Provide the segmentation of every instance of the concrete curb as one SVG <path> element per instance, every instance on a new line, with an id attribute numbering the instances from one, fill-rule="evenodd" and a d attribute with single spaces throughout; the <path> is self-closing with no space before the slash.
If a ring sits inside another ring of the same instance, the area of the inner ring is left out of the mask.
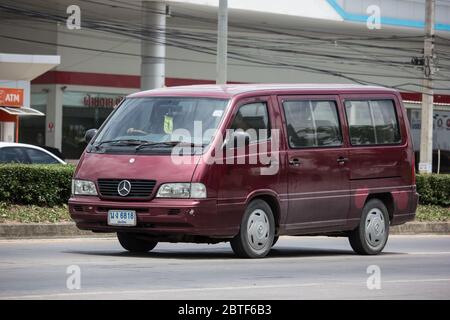
<path id="1" fill-rule="evenodd" d="M 83 231 L 78 229 L 73 222 L 67 222 L 65 223 L 24 223 L 4 224 L 0 224 L 0 239 L 39 238 L 53 238 L 88 237 L 106 237 L 111 236 L 114 234 L 94 233 L 90 231 Z"/>
<path id="2" fill-rule="evenodd" d="M 101 238 L 115 236 L 111 233 L 95 233 L 88 231 L 83 231 L 78 229 L 73 222 L 68 222 L 64 223 L 50 223 L 10 224 L 0 224 L 0 239 L 53 238 L 95 237 Z M 450 234 L 450 222 L 411 222 L 401 225 L 392 227 L 389 232 L 394 235 L 411 234 L 439 234 L 441 235 Z"/>
<path id="3" fill-rule="evenodd" d="M 446 234 L 450 234 L 450 222 L 410 222 L 402 225 L 394 226 L 390 229 L 390 233 L 399 235 L 404 234 L 439 234 L 443 235 Z"/>

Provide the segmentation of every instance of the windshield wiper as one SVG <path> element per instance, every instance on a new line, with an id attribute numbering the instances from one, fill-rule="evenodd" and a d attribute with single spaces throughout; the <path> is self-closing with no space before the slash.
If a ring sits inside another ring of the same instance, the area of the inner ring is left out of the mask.
<path id="1" fill-rule="evenodd" d="M 110 143 L 116 145 L 125 145 L 132 146 L 136 145 L 138 146 L 147 143 L 149 143 L 150 142 L 145 140 L 131 139 L 116 139 L 114 140 L 108 140 L 102 141 L 93 146 L 96 148 L 94 149 L 98 150 L 103 144 Z"/>
<path id="2" fill-rule="evenodd" d="M 178 145 L 183 146 L 198 147 L 202 147 L 205 145 L 203 144 L 196 144 L 192 142 L 176 141 L 166 141 L 164 142 L 146 142 L 139 145 L 135 148 L 136 151 L 140 150 L 143 148 L 151 146 L 166 146 L 173 147 Z"/>

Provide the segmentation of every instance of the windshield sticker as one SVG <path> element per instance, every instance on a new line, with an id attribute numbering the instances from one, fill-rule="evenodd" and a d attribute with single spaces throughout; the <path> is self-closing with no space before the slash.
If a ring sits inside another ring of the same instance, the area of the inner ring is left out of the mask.
<path id="1" fill-rule="evenodd" d="M 173 131 L 173 117 L 168 116 L 164 116 L 164 132 L 167 134 L 171 134 Z"/>
<path id="2" fill-rule="evenodd" d="M 223 110 L 215 110 L 212 115 L 214 117 L 221 117 L 223 113 Z"/>

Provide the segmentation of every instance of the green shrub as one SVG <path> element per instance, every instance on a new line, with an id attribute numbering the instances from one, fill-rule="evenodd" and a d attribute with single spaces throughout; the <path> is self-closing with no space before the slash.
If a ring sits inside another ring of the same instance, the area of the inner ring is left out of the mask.
<path id="1" fill-rule="evenodd" d="M 54 206 L 67 203 L 71 192 L 71 181 L 74 171 L 74 166 L 70 165 L 35 165 L 13 164 L 0 165 L 0 202 L 12 204 L 19 204 L 45 206 Z"/>
<path id="2" fill-rule="evenodd" d="M 34 165 L 12 164 L 0 165 L 0 202 L 4 202 L 10 204 L 19 204 L 43 206 L 53 206 L 66 204 L 70 196 L 71 182 L 75 167 L 72 165 Z M 450 174 L 435 174 L 425 175 L 421 174 L 416 176 L 417 191 L 420 195 L 420 204 L 438 205 L 446 207 L 450 207 Z"/>
<path id="3" fill-rule="evenodd" d="M 422 174 L 416 176 L 416 180 L 417 190 L 420 195 L 419 201 L 422 204 L 438 205 L 446 207 L 450 206 L 450 174 Z"/>

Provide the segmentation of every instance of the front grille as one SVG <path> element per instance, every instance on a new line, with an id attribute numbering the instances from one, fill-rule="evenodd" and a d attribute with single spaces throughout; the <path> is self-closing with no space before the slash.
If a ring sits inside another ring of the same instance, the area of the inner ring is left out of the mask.
<path id="1" fill-rule="evenodd" d="M 150 209 L 141 207 L 137 208 L 131 207 L 127 207 L 122 209 L 127 210 L 132 210 L 136 212 L 137 213 L 148 213 Z M 104 213 L 108 212 L 110 210 L 119 210 L 116 206 L 114 207 L 97 207 L 97 212 Z"/>
<path id="2" fill-rule="evenodd" d="M 180 209 L 173 208 L 169 208 L 171 209 L 168 209 L 168 215 L 176 215 L 180 214 Z"/>
<path id="3" fill-rule="evenodd" d="M 84 212 L 84 210 L 83 206 L 79 205 L 74 205 L 73 208 L 74 211 L 79 212 Z"/>
<path id="4" fill-rule="evenodd" d="M 133 198 L 146 198 L 150 197 L 157 181 L 153 180 L 141 180 L 125 179 L 130 182 L 131 186 L 130 193 L 126 196 L 120 196 L 117 189 L 119 184 L 123 179 L 98 179 L 98 185 L 100 194 L 105 197 Z"/>

